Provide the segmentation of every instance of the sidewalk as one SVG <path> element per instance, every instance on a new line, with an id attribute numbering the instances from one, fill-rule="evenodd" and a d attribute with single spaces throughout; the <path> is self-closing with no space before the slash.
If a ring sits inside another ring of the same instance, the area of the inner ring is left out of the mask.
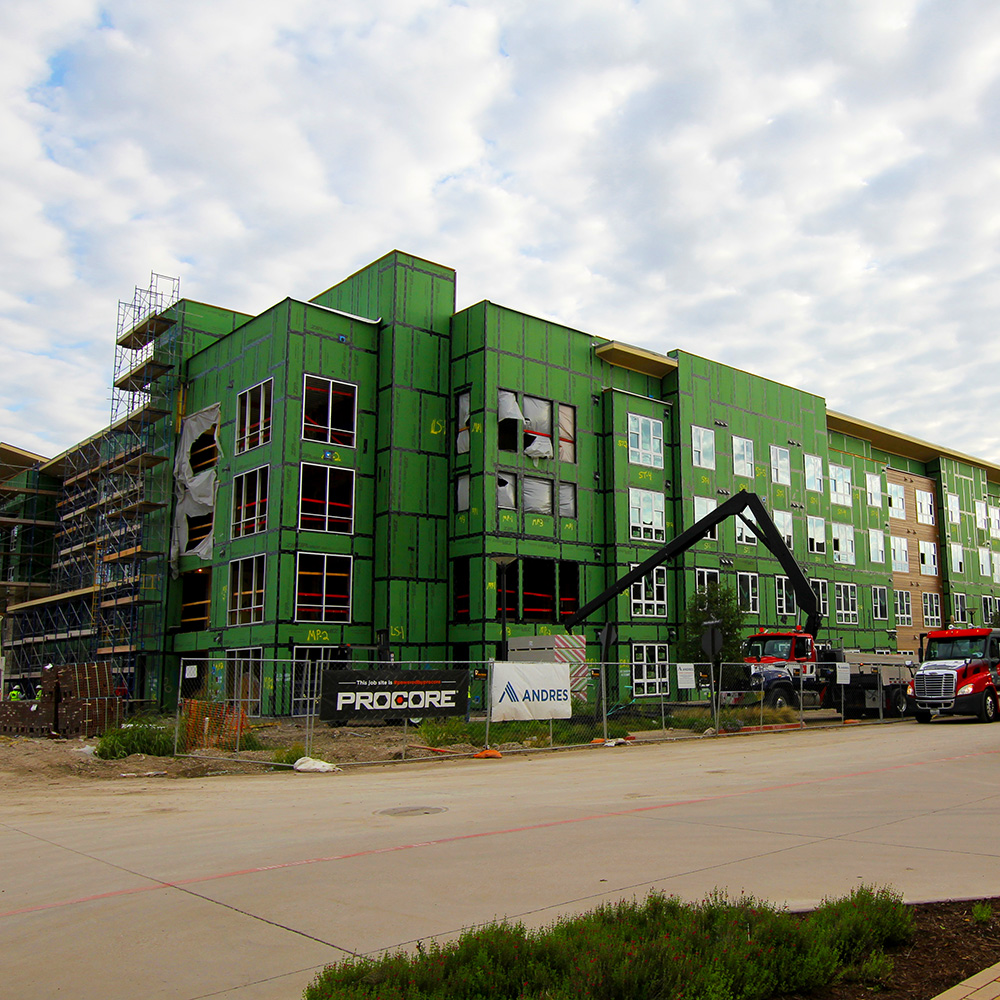
<path id="1" fill-rule="evenodd" d="M 935 1000 L 998 1000 L 1000 996 L 1000 963 L 997 963 L 939 995 Z"/>

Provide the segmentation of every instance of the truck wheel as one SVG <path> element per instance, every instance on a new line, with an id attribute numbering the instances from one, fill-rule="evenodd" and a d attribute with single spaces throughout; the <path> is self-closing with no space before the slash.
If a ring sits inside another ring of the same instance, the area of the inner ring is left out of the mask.
<path id="1" fill-rule="evenodd" d="M 888 714 L 892 717 L 901 717 L 906 714 L 907 702 L 905 689 L 898 687 L 891 691 L 888 700 Z"/>
<path id="2" fill-rule="evenodd" d="M 787 688 L 781 687 L 775 689 L 768 693 L 765 699 L 765 704 L 769 707 L 777 709 L 784 708 L 796 708 L 796 702 L 791 692 Z"/>
<path id="3" fill-rule="evenodd" d="M 996 699 L 992 691 L 988 690 L 984 692 L 982 700 L 979 707 L 978 714 L 979 721 L 986 723 L 995 721 L 997 716 L 997 704 Z"/>
<path id="4" fill-rule="evenodd" d="M 914 717 L 918 723 L 929 723 L 931 719 L 931 712 L 924 710 L 914 710 Z"/>

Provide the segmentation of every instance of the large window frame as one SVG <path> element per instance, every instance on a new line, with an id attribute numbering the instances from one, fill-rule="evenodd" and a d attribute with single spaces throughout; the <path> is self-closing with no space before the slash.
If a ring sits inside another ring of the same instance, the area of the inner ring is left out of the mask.
<path id="1" fill-rule="evenodd" d="M 872 599 L 872 616 L 873 620 L 888 621 L 888 588 L 885 586 L 876 586 L 871 587 Z"/>
<path id="2" fill-rule="evenodd" d="M 787 447 L 770 445 L 770 454 L 771 479 L 774 484 L 791 485 L 790 460 L 790 452 Z"/>
<path id="3" fill-rule="evenodd" d="M 629 463 L 657 469 L 664 469 L 663 421 L 659 419 L 628 413 L 628 443 Z"/>
<path id="4" fill-rule="evenodd" d="M 632 583 L 630 593 L 631 615 L 634 618 L 665 618 L 667 613 L 667 571 L 665 566 L 656 566 L 649 574 Z M 634 569 L 639 564 L 633 564 L 629 569 Z"/>
<path id="5" fill-rule="evenodd" d="M 912 601 L 910 591 L 901 589 L 894 590 L 894 615 L 896 626 L 912 626 L 913 622 L 912 611 Z"/>
<path id="6" fill-rule="evenodd" d="M 737 575 L 737 597 L 738 605 L 746 614 L 759 614 L 760 609 L 759 600 L 759 577 L 757 573 L 739 571 Z"/>
<path id="7" fill-rule="evenodd" d="M 716 466 L 715 433 L 713 429 L 691 424 L 692 444 L 692 463 L 694 467 L 714 470 Z"/>
<path id="8" fill-rule="evenodd" d="M 941 607 L 941 600 L 939 594 L 925 591 L 922 596 L 923 609 L 923 623 L 926 628 L 938 628 L 942 626 Z"/>
<path id="9" fill-rule="evenodd" d="M 916 515 L 918 523 L 928 525 L 934 525 L 936 521 L 934 501 L 934 497 L 932 492 L 919 489 L 915 489 L 915 495 Z"/>
<path id="10" fill-rule="evenodd" d="M 231 560 L 229 566 L 229 580 L 227 622 L 229 626 L 250 624 L 262 622 L 264 618 L 266 557 L 263 553 L 248 557 Z"/>
<path id="11" fill-rule="evenodd" d="M 835 582 L 836 619 L 838 624 L 859 624 L 857 597 L 857 584 Z"/>
<path id="12" fill-rule="evenodd" d="M 853 505 L 852 492 L 852 468 L 830 463 L 829 468 L 830 496 L 831 503 L 849 507 Z"/>
<path id="13" fill-rule="evenodd" d="M 305 462 L 300 465 L 298 523 L 299 530 L 349 535 L 353 534 L 354 524 L 356 477 L 355 469 Z"/>
<path id="14" fill-rule="evenodd" d="M 643 541 L 665 541 L 665 496 L 663 492 L 629 487 L 629 526 L 630 538 Z"/>
<path id="15" fill-rule="evenodd" d="M 634 697 L 665 697 L 670 695 L 669 648 L 666 643 L 642 643 L 634 642 L 632 646 L 632 693 Z"/>
<path id="16" fill-rule="evenodd" d="M 837 522 L 831 522 L 833 557 L 834 563 L 846 565 L 856 565 L 854 526 Z"/>
<path id="17" fill-rule="evenodd" d="M 908 539 L 902 536 L 892 535 L 890 541 L 892 568 L 893 572 L 898 573 L 909 573 L 909 562 Z"/>
<path id="18" fill-rule="evenodd" d="M 357 439 L 357 385 L 316 375 L 306 373 L 303 377 L 302 439 L 348 448 L 355 448 Z"/>
<path id="19" fill-rule="evenodd" d="M 353 569 L 353 557 L 348 555 L 298 551 L 296 555 L 296 576 L 294 620 L 298 622 L 318 622 L 348 624 L 351 620 Z"/>
<path id="20" fill-rule="evenodd" d="M 732 439 L 733 459 L 733 475 L 752 479 L 755 475 L 754 462 L 754 440 L 747 438 L 733 435 Z"/>
<path id="21" fill-rule="evenodd" d="M 235 453 L 240 454 L 269 442 L 271 438 L 273 379 L 269 378 L 239 393 L 237 399 L 237 412 L 235 432 Z"/>
<path id="22" fill-rule="evenodd" d="M 231 538 L 237 538 L 265 531 L 267 526 L 267 512 L 269 481 L 269 467 L 265 465 L 233 477 L 231 529 Z"/>
<path id="23" fill-rule="evenodd" d="M 938 563 L 937 544 L 931 541 L 919 540 L 918 543 L 920 567 L 920 574 L 928 576 L 938 576 Z"/>

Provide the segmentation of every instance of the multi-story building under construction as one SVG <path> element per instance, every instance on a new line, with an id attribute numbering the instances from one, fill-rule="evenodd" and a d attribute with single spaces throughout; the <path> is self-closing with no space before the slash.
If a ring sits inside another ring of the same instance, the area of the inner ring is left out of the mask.
<path id="1" fill-rule="evenodd" d="M 122 686 L 136 699 L 167 705 L 175 696 L 180 667 L 221 660 L 261 663 L 264 712 L 293 713 L 302 693 L 296 665 L 342 659 L 352 650 L 409 661 L 480 661 L 496 654 L 504 617 L 510 636 L 562 632 L 560 622 L 722 499 L 743 488 L 759 493 L 821 598 L 826 642 L 852 650 L 916 650 L 919 632 L 949 622 L 988 622 L 1000 599 L 1000 467 L 827 409 L 821 397 L 684 352 L 658 353 L 591 335 L 484 301 L 457 311 L 453 270 L 394 251 L 306 302 L 288 298 L 255 316 L 180 298 L 178 282 L 156 275 L 119 309 L 110 420 L 107 429 L 52 459 L 0 445 L 0 575 L 6 684 L 32 688 L 45 663 L 111 661 Z M 608 605 L 583 627 L 592 657 L 605 622 L 618 624 L 619 686 L 637 698 L 675 690 L 670 646 L 693 590 L 716 581 L 736 589 L 750 627 L 794 625 L 796 604 L 777 563 L 739 522 L 729 523 Z"/>

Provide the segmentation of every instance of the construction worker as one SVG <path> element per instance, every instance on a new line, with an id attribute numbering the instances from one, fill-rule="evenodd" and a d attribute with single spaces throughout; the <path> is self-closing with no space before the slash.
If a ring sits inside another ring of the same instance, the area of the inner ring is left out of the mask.
<path id="1" fill-rule="evenodd" d="M 34 695 L 35 701 L 41 701 L 43 695 L 42 686 L 40 682 L 36 685 L 35 697 Z"/>
<path id="2" fill-rule="evenodd" d="M 19 686 L 15 685 L 9 692 L 9 701 L 18 701 L 22 700 L 22 693 Z"/>

